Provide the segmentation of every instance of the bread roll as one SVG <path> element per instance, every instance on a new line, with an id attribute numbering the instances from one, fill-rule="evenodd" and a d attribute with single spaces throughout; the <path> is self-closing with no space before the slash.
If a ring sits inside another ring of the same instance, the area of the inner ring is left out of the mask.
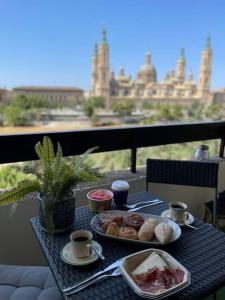
<path id="1" fill-rule="evenodd" d="M 156 219 L 150 218 L 149 218 L 145 220 L 138 233 L 138 239 L 140 240 L 147 241 L 151 241 L 154 235 L 154 230 L 157 225 L 157 223 Z"/>
<path id="2" fill-rule="evenodd" d="M 173 235 L 173 229 L 169 224 L 161 223 L 156 226 L 154 231 L 157 238 L 162 245 L 169 243 Z"/>

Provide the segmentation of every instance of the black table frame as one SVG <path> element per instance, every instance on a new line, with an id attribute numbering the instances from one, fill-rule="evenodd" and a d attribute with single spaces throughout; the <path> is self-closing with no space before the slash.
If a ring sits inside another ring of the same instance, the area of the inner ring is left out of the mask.
<path id="1" fill-rule="evenodd" d="M 202 299 L 214 293 L 225 285 L 225 234 L 212 227 L 212 226 L 196 219 L 194 223 L 200 229 L 196 230 L 186 228 L 182 228 L 182 235 L 177 241 L 169 245 L 157 247 L 166 251 L 172 255 L 190 271 L 192 279 L 191 285 L 167 299 Z M 76 217 L 74 227 L 65 234 L 50 236 L 44 232 L 39 223 L 39 218 L 35 218 L 31 220 L 32 226 L 60 290 L 84 279 L 107 266 L 117 259 L 133 253 L 148 248 L 144 246 L 110 240 L 94 234 L 94 239 L 98 241 L 103 247 L 103 252 L 106 257 L 104 262 L 99 260 L 93 264 L 85 267 L 77 267 L 68 265 L 61 260 L 60 255 L 60 251 L 65 244 L 69 241 L 69 236 L 72 231 L 81 228 L 91 230 L 90 221 L 93 215 L 89 210 L 87 206 L 83 206 L 76 209 Z M 94 299 L 98 300 L 103 299 L 140 299 L 128 285 L 122 277 L 116 277 L 92 286 L 72 296 L 67 296 L 63 295 L 65 299 Z M 166 202 L 143 209 L 138 212 L 142 212 L 160 215 L 162 211 L 168 208 Z M 129 203 L 149 200 L 155 198 L 148 192 L 134 194 L 129 196 Z"/>

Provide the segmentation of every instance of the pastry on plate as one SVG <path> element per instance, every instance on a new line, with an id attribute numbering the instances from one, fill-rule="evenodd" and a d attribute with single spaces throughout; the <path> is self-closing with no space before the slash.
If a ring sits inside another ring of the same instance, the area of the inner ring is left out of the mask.
<path id="1" fill-rule="evenodd" d="M 106 234 L 113 236 L 118 236 L 119 231 L 119 227 L 118 223 L 114 222 L 110 222 L 107 228 Z"/>
<path id="2" fill-rule="evenodd" d="M 137 233 L 136 229 L 135 229 L 131 227 L 122 227 L 119 229 L 119 233 L 118 236 L 122 238 L 134 240 L 137 240 L 138 236 L 137 238 Z"/>
<path id="3" fill-rule="evenodd" d="M 140 228 L 144 222 L 144 218 L 138 214 L 130 214 L 124 217 L 124 223 L 126 226 L 134 228 L 134 229 L 139 230 Z"/>
<path id="4" fill-rule="evenodd" d="M 157 225 L 158 224 L 156 219 L 150 218 L 149 218 L 145 220 L 140 229 L 138 233 L 138 239 L 144 241 L 151 241 L 154 236 L 155 235 L 154 230 Z"/>
<path id="5" fill-rule="evenodd" d="M 161 223 L 156 226 L 154 231 L 157 238 L 162 245 L 164 245 L 170 242 L 172 238 L 173 234 L 173 229 L 170 224 Z"/>
<path id="6" fill-rule="evenodd" d="M 122 225 L 123 220 L 122 216 L 116 215 L 110 215 L 106 217 L 102 225 L 102 228 L 106 231 L 110 222 L 115 222 L 119 225 Z"/>

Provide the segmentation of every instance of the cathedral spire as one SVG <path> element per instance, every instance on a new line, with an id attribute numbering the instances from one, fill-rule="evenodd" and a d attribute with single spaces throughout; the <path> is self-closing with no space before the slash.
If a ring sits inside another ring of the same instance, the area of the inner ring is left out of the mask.
<path id="1" fill-rule="evenodd" d="M 107 34 L 106 29 L 103 29 L 102 32 L 102 44 L 107 44 Z"/>
<path id="2" fill-rule="evenodd" d="M 209 33 L 206 39 L 205 50 L 211 50 L 211 38 Z"/>
<path id="3" fill-rule="evenodd" d="M 179 83 L 183 83 L 185 78 L 185 63 L 186 65 L 185 59 L 184 48 L 182 48 L 180 52 L 180 56 L 177 62 L 176 73 L 176 77 L 179 82 Z"/>
<path id="4" fill-rule="evenodd" d="M 185 62 L 185 49 L 183 48 L 181 48 L 180 53 L 180 60 L 184 60 Z"/>
<path id="5" fill-rule="evenodd" d="M 148 64 L 152 63 L 151 62 L 151 57 L 149 49 L 146 53 L 145 59 L 145 63 Z"/>
<path id="6" fill-rule="evenodd" d="M 200 65 L 199 80 L 199 89 L 203 92 L 209 92 L 210 90 L 211 82 L 212 64 L 212 56 L 211 39 L 209 35 L 208 35 L 204 49 L 202 52 Z"/>
<path id="7" fill-rule="evenodd" d="M 98 56 L 98 45 L 99 44 L 95 43 L 94 48 L 94 56 Z"/>

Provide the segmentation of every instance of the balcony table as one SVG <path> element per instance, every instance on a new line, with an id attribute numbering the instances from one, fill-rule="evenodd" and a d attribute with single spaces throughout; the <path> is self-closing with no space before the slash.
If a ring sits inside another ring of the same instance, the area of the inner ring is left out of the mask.
<path id="1" fill-rule="evenodd" d="M 191 272 L 191 285 L 166 299 L 202 299 L 214 293 L 225 285 L 225 234 L 212 227 L 212 226 L 196 219 L 193 224 L 200 229 L 194 230 L 186 227 L 182 229 L 181 237 L 173 243 L 163 247 L 159 247 L 172 255 L 186 267 Z M 44 232 L 39 223 L 39 218 L 34 218 L 30 220 L 34 231 L 48 262 L 48 263 L 60 290 L 87 278 L 96 272 L 103 269 L 119 258 L 123 257 L 138 251 L 148 248 L 142 245 L 129 244 L 124 242 L 112 241 L 94 234 L 94 239 L 102 245 L 105 261 L 100 260 L 88 266 L 82 267 L 71 266 L 64 263 L 60 257 L 60 251 L 65 244 L 69 241 L 70 232 L 77 229 L 84 229 L 91 230 L 90 223 L 93 214 L 89 210 L 87 206 L 83 206 L 76 209 L 76 218 L 73 229 L 67 233 L 51 237 Z M 90 299 L 94 300 L 109 299 L 114 299 L 118 300 L 127 299 L 141 299 L 129 286 L 123 278 L 121 276 L 110 279 L 107 279 L 89 287 L 78 293 L 71 296 L 64 296 L 65 299 L 79 299 L 83 300 Z M 148 192 L 143 192 L 130 195 L 128 201 L 131 204 L 141 201 L 151 200 L 155 197 Z M 164 202 L 157 205 L 148 207 L 138 211 L 160 215 L 162 211 L 168 208 L 167 204 Z"/>

